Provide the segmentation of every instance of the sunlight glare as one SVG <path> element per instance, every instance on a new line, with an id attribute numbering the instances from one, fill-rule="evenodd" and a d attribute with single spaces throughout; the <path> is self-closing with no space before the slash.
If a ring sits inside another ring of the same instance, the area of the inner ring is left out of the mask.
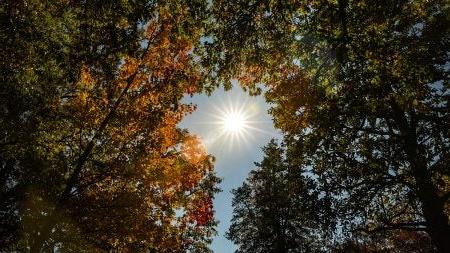
<path id="1" fill-rule="evenodd" d="M 246 122 L 244 116 L 241 114 L 243 113 L 235 112 L 231 112 L 226 114 L 223 120 L 223 125 L 225 130 L 229 132 L 238 132 L 242 131 L 245 127 L 246 126 Z"/>
<path id="2" fill-rule="evenodd" d="M 224 148 L 228 148 L 227 153 L 237 149 L 246 148 L 251 148 L 251 144 L 259 139 L 261 134 L 271 136 L 274 134 L 266 130 L 266 126 L 269 126 L 273 123 L 269 120 L 261 120 L 264 115 L 264 108 L 260 107 L 261 105 L 256 102 L 256 97 L 249 97 L 247 94 L 230 91 L 224 95 L 212 104 L 210 104 L 210 108 L 205 113 L 208 117 L 203 121 L 198 120 L 194 123 L 210 125 L 214 127 L 202 129 L 202 141 L 208 151 L 214 150 L 216 154 L 224 151 Z"/>

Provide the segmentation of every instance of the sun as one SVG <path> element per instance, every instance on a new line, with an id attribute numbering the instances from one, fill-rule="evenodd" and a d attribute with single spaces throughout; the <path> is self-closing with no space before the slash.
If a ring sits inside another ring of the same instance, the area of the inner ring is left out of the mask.
<path id="1" fill-rule="evenodd" d="M 222 120 L 223 127 L 225 132 L 226 131 L 232 133 L 240 132 L 244 130 L 247 126 L 247 123 L 245 115 L 241 112 L 227 112 L 224 116 Z"/>
<path id="2" fill-rule="evenodd" d="M 202 137 L 202 141 L 206 149 L 213 153 L 228 152 L 233 152 L 253 147 L 251 143 L 258 142 L 262 135 L 273 135 L 273 133 L 266 130 L 267 126 L 271 126 L 272 122 L 264 117 L 265 113 L 265 108 L 263 103 L 258 102 L 256 97 L 250 97 L 246 94 L 230 91 L 219 96 L 213 97 L 213 103 L 209 103 L 207 109 L 203 112 L 204 118 L 198 118 L 193 124 L 205 125 L 198 134 Z"/>
<path id="3" fill-rule="evenodd" d="M 258 116 L 256 112 L 251 104 L 245 101 L 234 100 L 216 107 L 214 115 L 216 121 L 211 122 L 218 125 L 216 135 L 212 138 L 218 143 L 225 144 L 231 148 L 239 147 L 244 145 L 248 145 L 253 136 L 255 131 L 260 131 L 255 125 L 254 117 Z"/>

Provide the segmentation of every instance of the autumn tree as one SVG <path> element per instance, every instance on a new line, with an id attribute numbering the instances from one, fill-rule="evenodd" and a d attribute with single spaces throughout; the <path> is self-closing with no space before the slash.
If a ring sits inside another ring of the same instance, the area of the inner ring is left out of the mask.
<path id="1" fill-rule="evenodd" d="M 218 180 L 214 173 L 211 156 L 207 155 L 197 139 L 176 126 L 182 117 L 193 110 L 193 106 L 179 102 L 184 95 L 202 90 L 200 69 L 191 52 L 201 36 L 206 15 L 207 1 L 33 1 L 5 1 L 0 8 L 1 32 L 0 138 L 0 251 L 22 252 L 99 252 L 113 250 L 128 252 L 209 252 L 208 245 L 215 231 L 212 202 Z"/>
<path id="2" fill-rule="evenodd" d="M 215 67 L 210 76 L 219 82 L 225 82 L 231 78 L 238 78 L 243 85 L 257 91 L 256 83 L 265 83 L 268 89 L 267 98 L 273 105 L 272 112 L 276 126 L 284 131 L 287 144 L 300 157 L 305 159 L 305 166 L 311 166 L 313 174 L 319 179 L 318 185 L 323 193 L 334 197 L 333 208 L 338 214 L 336 220 L 346 232 L 383 233 L 387 231 L 426 231 L 439 252 L 450 252 L 449 199 L 450 195 L 449 166 L 450 130 L 449 90 L 450 6 L 448 1 L 352 1 L 348 0 L 326 1 L 236 1 L 216 1 L 214 7 L 215 18 L 207 45 L 212 53 L 205 61 L 205 65 Z"/>
<path id="3" fill-rule="evenodd" d="M 327 199 L 319 197 L 319 192 L 313 190 L 315 186 L 314 180 L 305 175 L 305 171 L 297 159 L 286 154 L 286 150 L 273 140 L 263 149 L 265 156 L 261 163 L 255 163 L 257 169 L 252 170 L 243 185 L 233 191 L 233 214 L 232 223 L 227 235 L 230 240 L 237 244 L 239 253 L 278 252 L 321 252 L 325 245 L 321 245 L 325 235 L 319 231 L 319 227 L 327 225 L 318 223 L 320 216 L 328 213 L 318 207 L 323 206 Z"/>

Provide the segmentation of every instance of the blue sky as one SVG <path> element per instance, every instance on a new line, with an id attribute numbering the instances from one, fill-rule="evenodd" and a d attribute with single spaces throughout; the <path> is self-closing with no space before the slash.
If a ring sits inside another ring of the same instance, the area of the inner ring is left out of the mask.
<path id="1" fill-rule="evenodd" d="M 220 186 L 222 192 L 216 195 L 214 203 L 216 213 L 216 217 L 219 221 L 218 234 L 211 245 L 215 253 L 232 253 L 237 247 L 231 242 L 227 240 L 224 236 L 229 227 L 232 214 L 231 202 L 232 198 L 231 190 L 241 185 L 250 170 L 254 168 L 254 162 L 262 160 L 262 152 L 261 148 L 272 138 L 280 139 L 280 136 L 273 126 L 270 115 L 268 115 L 267 111 L 269 107 L 262 96 L 248 96 L 239 86 L 235 85 L 233 89 L 229 91 L 218 89 L 210 96 L 201 94 L 185 98 L 184 102 L 189 103 L 193 103 L 197 105 L 197 109 L 193 114 L 189 115 L 181 122 L 180 127 L 189 129 L 190 132 L 197 135 L 202 138 L 208 152 L 216 157 L 216 161 L 215 168 L 218 175 L 223 180 Z M 232 108 L 239 109 L 244 112 L 243 114 L 248 116 L 248 126 L 240 138 L 234 138 L 229 135 L 223 135 L 222 129 L 223 125 L 220 119 Z"/>

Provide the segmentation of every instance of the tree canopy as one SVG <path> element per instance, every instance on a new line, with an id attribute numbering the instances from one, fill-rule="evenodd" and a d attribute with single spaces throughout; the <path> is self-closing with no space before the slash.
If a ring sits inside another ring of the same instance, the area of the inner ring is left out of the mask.
<path id="1" fill-rule="evenodd" d="M 234 216 L 228 237 L 239 245 L 238 252 L 318 252 L 322 251 L 391 252 L 450 252 L 450 3 L 445 0 L 360 0 L 293 0 L 281 1 L 245 0 L 93 1 L 61 0 L 6 0 L 0 7 L 0 58 L 0 251 L 21 252 L 210 252 L 208 245 L 216 232 L 212 200 L 219 181 L 213 169 L 214 158 L 207 154 L 199 138 L 176 126 L 182 118 L 195 109 L 194 105 L 181 103 L 183 96 L 210 91 L 221 85 L 228 89 L 235 78 L 252 94 L 264 93 L 276 126 L 285 134 L 281 146 L 272 141 L 264 150 L 265 158 L 234 193 Z"/>
<path id="2" fill-rule="evenodd" d="M 267 86 L 266 97 L 273 106 L 271 110 L 276 126 L 284 132 L 286 145 L 292 150 L 316 178 L 323 195 L 333 197 L 332 209 L 341 230 L 346 233 L 362 232 L 370 234 L 392 231 L 426 231 L 439 252 L 450 252 L 450 201 L 449 159 L 450 137 L 449 77 L 450 71 L 450 6 L 448 1 L 352 1 L 348 0 L 326 1 L 216 1 L 214 7 L 216 23 L 211 33 L 209 64 L 215 67 L 214 75 L 222 82 L 234 77 L 251 90 L 258 93 L 258 82 Z"/>
<path id="3" fill-rule="evenodd" d="M 213 158 L 207 154 L 196 137 L 177 127 L 177 123 L 195 108 L 180 102 L 182 97 L 202 89 L 200 68 L 190 52 L 200 39 L 206 17 L 207 1 L 5 1 L 0 8 L 2 24 L 1 36 L 0 141 L 0 251 L 31 252 L 91 252 L 115 250 L 122 252 L 209 252 L 208 245 L 215 232 L 212 202 L 218 180 L 213 169 Z"/>

